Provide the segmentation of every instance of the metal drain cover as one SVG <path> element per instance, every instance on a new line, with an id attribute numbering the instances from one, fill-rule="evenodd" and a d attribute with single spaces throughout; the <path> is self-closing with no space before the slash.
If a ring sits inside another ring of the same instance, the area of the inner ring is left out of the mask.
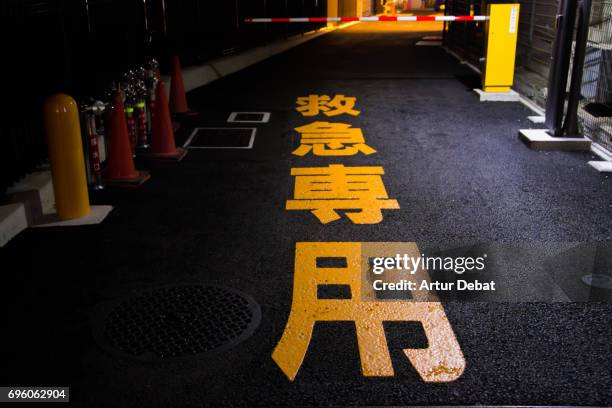
<path id="1" fill-rule="evenodd" d="M 180 285 L 156 289 L 122 301 L 109 308 L 98 321 L 94 334 L 99 343 L 106 349 L 124 356 L 145 360 L 154 360 L 185 357 L 225 351 L 251 336 L 261 320 L 261 314 L 258 304 L 247 295 L 236 290 L 220 286 L 206 285 Z"/>
<path id="2" fill-rule="evenodd" d="M 196 128 L 192 133 L 185 143 L 183 147 L 191 149 L 252 149 L 255 140 L 256 128 Z"/>

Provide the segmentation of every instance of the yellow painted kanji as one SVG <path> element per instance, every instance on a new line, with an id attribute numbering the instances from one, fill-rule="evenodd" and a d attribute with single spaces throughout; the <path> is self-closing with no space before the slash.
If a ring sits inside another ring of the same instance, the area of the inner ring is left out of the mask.
<path id="1" fill-rule="evenodd" d="M 351 128 L 351 124 L 322 122 L 316 122 L 306 125 L 294 129 L 301 134 L 300 146 L 292 154 L 302 157 L 312 151 L 315 156 L 352 156 L 360 152 L 366 155 L 376 153 L 376 150 L 366 144 L 363 132 L 358 128 Z"/>
<path id="2" fill-rule="evenodd" d="M 376 224 L 382 221 L 382 209 L 400 209 L 397 200 L 389 199 L 381 177 L 385 170 L 381 167 L 346 167 L 341 164 L 333 164 L 328 167 L 298 168 L 292 168 L 291 173 L 295 178 L 294 200 L 287 200 L 286 210 L 309 210 L 324 224 L 340 219 L 340 215 L 335 210 L 345 210 L 346 215 L 354 224 Z"/>
<path id="3" fill-rule="evenodd" d="M 449 382 L 458 379 L 464 371 L 465 359 L 441 303 L 437 301 L 393 300 L 366 300 L 361 296 L 364 266 L 368 264 L 368 258 L 382 243 L 329 242 L 321 243 L 296 243 L 295 268 L 292 305 L 284 332 L 272 355 L 273 359 L 290 381 L 294 380 L 303 362 L 312 337 L 315 322 L 326 321 L 351 321 L 355 323 L 362 372 L 364 376 L 377 377 L 394 376 L 394 371 L 382 322 L 395 321 L 421 321 L 429 347 L 421 349 L 406 349 L 402 351 L 425 382 Z M 319 285 L 348 285 L 351 293 L 350 299 L 318 299 L 318 289 Z M 345 267 L 327 268 L 317 267 L 317 258 L 345 258 Z M 415 243 L 404 243 L 404 252 L 417 257 L 420 253 Z M 399 243 L 391 243 L 390 249 L 395 251 Z M 422 269 L 421 274 L 428 276 L 426 271 Z"/>
<path id="4" fill-rule="evenodd" d="M 296 110 L 304 116 L 315 116 L 321 113 L 329 117 L 344 114 L 355 116 L 359 115 L 361 111 L 355 110 L 356 98 L 354 97 L 347 97 L 343 95 L 337 95 L 331 98 L 327 95 L 318 95 L 315 94 L 297 98 L 296 102 L 298 106 Z"/>

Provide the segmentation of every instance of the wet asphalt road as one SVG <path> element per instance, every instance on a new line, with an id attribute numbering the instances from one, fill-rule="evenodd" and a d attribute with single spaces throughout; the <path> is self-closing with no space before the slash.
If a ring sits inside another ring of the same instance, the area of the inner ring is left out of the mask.
<path id="1" fill-rule="evenodd" d="M 3 309 L 9 311 L 4 332 L 2 384 L 29 385 L 47 384 L 70 385 L 73 404 L 83 406 L 244 406 L 494 404 L 505 405 L 612 405 L 612 307 L 603 303 L 571 302 L 573 294 L 556 303 L 544 301 L 554 288 L 564 287 L 558 271 L 570 269 L 563 257 L 579 246 L 583 255 L 594 247 L 607 254 L 599 264 L 606 265 L 612 233 L 612 181 L 589 168 L 590 153 L 531 152 L 517 138 L 517 130 L 528 126 L 529 110 L 517 103 L 480 103 L 470 87 L 478 78 L 439 47 L 414 47 L 415 42 L 428 33 L 387 23 L 357 25 L 322 37 L 190 94 L 190 106 L 203 115 L 185 120 L 177 137 L 182 142 L 196 126 L 222 126 L 231 111 L 271 111 L 271 123 L 260 125 L 252 151 L 192 151 L 180 165 L 152 169 L 153 179 L 136 191 L 107 190 L 94 197 L 95 202 L 117 206 L 103 225 L 85 228 L 28 230 L 0 251 L 3 267 Z M 468 363 L 464 375 L 454 383 L 424 384 L 399 350 L 424 345 L 418 328 L 394 326 L 386 330 L 396 374 L 393 378 L 366 378 L 361 375 L 354 329 L 350 322 L 318 324 L 304 363 L 294 383 L 288 381 L 270 357 L 282 333 L 290 309 L 296 241 L 417 242 L 420 247 L 442 250 L 480 246 L 504 256 L 515 250 L 506 263 L 517 278 L 508 283 L 509 302 L 447 302 L 444 307 Z M 91 331 L 99 305 L 152 287 L 177 283 L 218 283 L 247 292 L 261 305 L 262 321 L 252 338 L 219 355 L 169 362 L 140 362 L 116 357 L 97 346 Z M 361 116 L 336 118 L 363 129 L 367 142 L 379 153 L 342 159 L 343 165 L 384 166 L 386 191 L 401 204 L 399 211 L 385 211 L 382 224 L 353 226 L 346 218 L 324 226 L 306 211 L 284 211 L 284 204 L 294 193 L 290 167 L 322 166 L 339 159 L 291 156 L 299 140 L 294 128 L 312 121 L 295 112 L 295 98 L 310 94 L 342 94 L 356 97 Z M 568 272 L 570 282 L 593 270 L 579 266 Z M 532 295 L 522 289 L 537 287 Z M 419 29 L 438 29 L 434 24 Z"/>

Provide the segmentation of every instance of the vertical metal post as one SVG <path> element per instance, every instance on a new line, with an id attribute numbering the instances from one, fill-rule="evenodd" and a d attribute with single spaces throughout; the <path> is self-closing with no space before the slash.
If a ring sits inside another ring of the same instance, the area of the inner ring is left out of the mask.
<path id="1" fill-rule="evenodd" d="M 87 22 L 87 26 L 88 34 L 91 34 L 92 30 L 91 21 L 90 8 L 89 4 L 89 0 L 85 0 L 84 2 L 86 18 Z"/>
<path id="2" fill-rule="evenodd" d="M 167 35 L 167 24 L 166 5 L 165 0 L 161 0 L 161 7 L 162 27 L 162 31 L 164 35 Z"/>
<path id="3" fill-rule="evenodd" d="M 579 4 L 578 15 L 578 23 L 574 53 L 574 58 L 572 68 L 570 90 L 566 117 L 563 129 L 564 135 L 575 137 L 579 136 L 578 115 L 578 106 L 581 96 L 583 73 L 587 42 L 589 33 L 589 28 L 591 4 L 591 0 L 581 0 Z"/>
<path id="4" fill-rule="evenodd" d="M 448 45 L 446 41 L 447 37 L 447 31 L 448 27 L 447 24 L 449 24 L 445 21 L 443 22 L 442 39 L 442 43 L 443 45 L 448 47 Z M 445 0 L 444 3 L 444 14 L 445 16 L 448 15 L 448 0 Z"/>
<path id="5" fill-rule="evenodd" d="M 237 36 L 240 29 L 240 25 L 241 21 L 239 13 L 239 4 L 238 0 L 235 0 L 235 25 Z"/>
<path id="6" fill-rule="evenodd" d="M 531 48 L 533 41 L 533 36 L 535 24 L 535 18 L 536 10 L 537 0 L 533 0 L 530 15 L 530 23 L 529 40 L 529 44 Z"/>
<path id="7" fill-rule="evenodd" d="M 563 131 L 562 127 L 570 59 L 572 46 L 573 32 L 575 20 L 577 0 L 560 0 L 558 13 L 556 17 L 556 35 L 552 53 L 551 64 L 548 81 L 545 120 L 545 124 L 552 136 L 562 136 Z"/>
<path id="8" fill-rule="evenodd" d="M 143 20 L 145 32 L 147 32 L 148 33 L 150 28 L 149 26 L 149 22 L 148 9 L 147 0 L 142 0 L 143 14 Z"/>

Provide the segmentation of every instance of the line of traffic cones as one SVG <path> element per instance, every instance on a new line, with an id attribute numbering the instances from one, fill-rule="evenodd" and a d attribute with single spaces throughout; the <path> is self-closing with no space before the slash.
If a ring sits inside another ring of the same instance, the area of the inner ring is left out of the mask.
<path id="1" fill-rule="evenodd" d="M 149 161 L 180 161 L 188 154 L 186 149 L 176 147 L 174 128 L 171 117 L 171 112 L 177 115 L 189 115 L 193 113 L 188 108 L 180 64 L 178 57 L 173 57 L 172 64 L 170 102 L 166 94 L 164 82 L 160 79 L 155 90 L 155 102 L 152 112 L 152 128 L 150 144 L 144 150 L 141 145 L 138 150 L 134 144 L 136 137 L 134 129 L 130 130 L 126 116 L 124 104 L 124 93 L 120 90 L 116 91 L 110 121 L 110 132 L 107 164 L 104 174 L 104 182 L 109 186 L 136 187 L 144 183 L 151 177 L 147 171 L 140 171 L 135 168 L 134 157 L 138 156 Z"/>

